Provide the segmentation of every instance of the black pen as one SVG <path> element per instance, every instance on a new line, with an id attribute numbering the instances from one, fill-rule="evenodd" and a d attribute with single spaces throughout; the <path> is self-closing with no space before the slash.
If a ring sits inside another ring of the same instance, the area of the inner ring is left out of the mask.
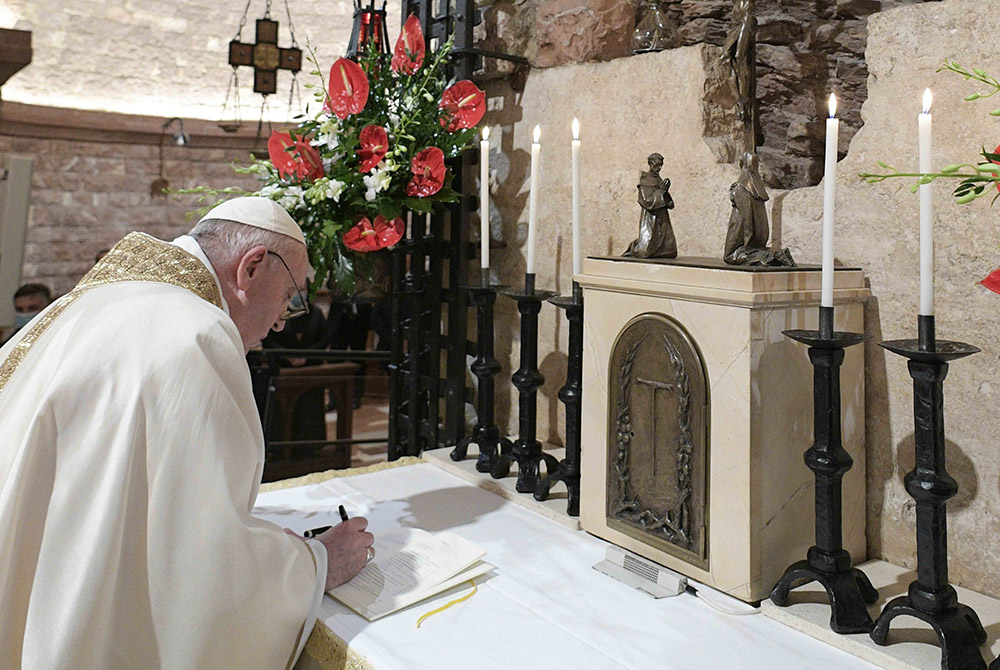
<path id="1" fill-rule="evenodd" d="M 302 537 L 309 538 L 313 538 L 331 529 L 333 526 L 324 526 L 305 531 Z M 346 510 L 342 504 L 340 504 L 338 510 L 343 523 L 344 522 L 348 521 L 348 516 Z"/>

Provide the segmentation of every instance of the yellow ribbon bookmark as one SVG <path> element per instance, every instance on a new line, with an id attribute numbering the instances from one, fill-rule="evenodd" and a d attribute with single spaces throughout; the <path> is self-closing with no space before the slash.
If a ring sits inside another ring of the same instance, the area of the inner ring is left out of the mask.
<path id="1" fill-rule="evenodd" d="M 416 627 L 419 628 L 422 622 L 428 618 L 449 608 L 454 605 L 467 600 L 477 593 L 478 588 L 473 579 L 468 581 L 473 590 L 467 594 L 461 597 L 451 601 L 442 606 L 424 614 L 417 620 Z"/>

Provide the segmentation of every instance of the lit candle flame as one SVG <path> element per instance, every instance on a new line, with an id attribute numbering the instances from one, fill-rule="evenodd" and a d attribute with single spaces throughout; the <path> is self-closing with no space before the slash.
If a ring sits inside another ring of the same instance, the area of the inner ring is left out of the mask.
<path id="1" fill-rule="evenodd" d="M 932 103 L 932 95 L 931 91 L 928 87 L 923 94 L 923 113 L 928 114 Z"/>
<path id="2" fill-rule="evenodd" d="M 482 137 L 483 141 L 488 141 L 490 133 L 490 130 L 488 126 L 485 126 L 482 131 Z"/>
<path id="3" fill-rule="evenodd" d="M 837 99 L 835 94 L 831 93 L 829 100 L 829 114 L 830 118 L 834 118 L 836 116 L 837 108 Z"/>
<path id="4" fill-rule="evenodd" d="M 572 131 L 574 140 L 579 140 L 579 132 L 580 128 L 578 119 L 575 116 L 572 122 Z"/>
<path id="5" fill-rule="evenodd" d="M 539 124 L 534 127 L 533 140 L 534 143 L 538 143 L 540 139 L 540 133 L 541 133 Z"/>

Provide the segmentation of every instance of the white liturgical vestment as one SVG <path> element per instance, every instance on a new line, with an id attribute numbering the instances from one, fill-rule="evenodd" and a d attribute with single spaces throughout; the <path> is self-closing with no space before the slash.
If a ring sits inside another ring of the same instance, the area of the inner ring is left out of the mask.
<path id="1" fill-rule="evenodd" d="M 293 664 L 312 628 L 326 577 L 326 552 L 321 543 L 293 538 L 276 525 L 250 516 L 263 469 L 263 438 L 240 336 L 227 311 L 214 270 L 195 240 L 184 236 L 171 244 L 134 232 L 122 240 L 71 292 L 52 304 L 0 350 L 0 665 L 4 670 L 97 669 L 281 669 Z"/>

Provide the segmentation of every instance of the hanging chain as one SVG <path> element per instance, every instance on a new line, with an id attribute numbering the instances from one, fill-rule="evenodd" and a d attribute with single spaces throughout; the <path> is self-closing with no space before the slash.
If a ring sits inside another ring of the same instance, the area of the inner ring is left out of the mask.
<path id="1" fill-rule="evenodd" d="M 288 2 L 288 0 L 284 0 L 284 2 L 291 40 L 291 45 L 293 48 L 297 48 L 298 44 L 296 39 Z"/>
<path id="2" fill-rule="evenodd" d="M 287 121 L 290 124 L 293 120 L 293 115 L 296 110 L 295 103 L 298 102 L 298 109 L 301 110 L 302 104 L 299 83 L 297 79 L 297 73 L 293 72 L 290 90 L 288 106 Z"/>
<path id="3" fill-rule="evenodd" d="M 266 19 L 270 19 L 271 1 L 272 0 L 267 0 L 266 3 L 264 17 Z"/>
<path id="4" fill-rule="evenodd" d="M 233 41 L 241 41 L 242 31 L 246 23 L 249 8 L 252 0 L 247 0 L 247 3 L 244 9 L 238 29 Z"/>

